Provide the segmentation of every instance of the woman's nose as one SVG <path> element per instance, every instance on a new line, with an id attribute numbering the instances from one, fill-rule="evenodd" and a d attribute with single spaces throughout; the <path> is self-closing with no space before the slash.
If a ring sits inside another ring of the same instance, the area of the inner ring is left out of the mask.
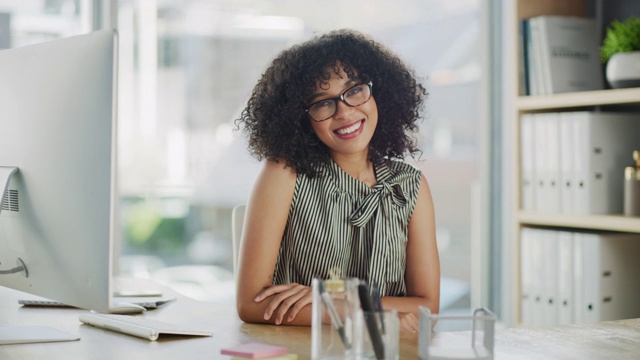
<path id="1" fill-rule="evenodd" d="M 350 106 L 345 102 L 342 100 L 338 100 L 336 103 L 336 111 L 333 118 L 337 119 L 344 118 L 348 116 L 353 110 L 354 112 L 354 107 Z"/>

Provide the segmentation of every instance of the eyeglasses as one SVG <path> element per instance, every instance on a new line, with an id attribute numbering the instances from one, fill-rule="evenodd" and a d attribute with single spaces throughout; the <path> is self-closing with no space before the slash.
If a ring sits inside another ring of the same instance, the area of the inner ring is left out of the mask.
<path id="1" fill-rule="evenodd" d="M 319 122 L 324 121 L 332 117 L 336 113 L 338 105 L 338 100 L 342 100 L 346 104 L 351 107 L 353 107 L 361 105 L 368 101 L 371 97 L 372 91 L 372 81 L 365 84 L 359 84 L 347 89 L 341 94 L 338 97 L 321 100 L 312 104 L 305 110 L 314 121 Z"/>

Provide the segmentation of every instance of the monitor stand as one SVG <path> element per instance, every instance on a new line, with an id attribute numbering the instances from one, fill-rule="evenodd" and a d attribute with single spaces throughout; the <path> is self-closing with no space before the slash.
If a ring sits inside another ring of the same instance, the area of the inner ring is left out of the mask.
<path id="1" fill-rule="evenodd" d="M 67 341 L 79 340 L 78 336 L 53 328 L 45 326 L 24 326 L 14 325 L 8 326 L 2 325 L 0 328 L 0 345 L 9 344 L 16 344 Z M 19 169 L 16 167 L 0 166 L 0 214 L 5 203 L 9 181 L 10 177 Z M 18 258 L 16 266 L 9 269 L 4 269 L 0 268 L 0 276 L 10 275 L 23 272 L 25 277 L 29 276 L 27 268 L 22 259 Z"/>

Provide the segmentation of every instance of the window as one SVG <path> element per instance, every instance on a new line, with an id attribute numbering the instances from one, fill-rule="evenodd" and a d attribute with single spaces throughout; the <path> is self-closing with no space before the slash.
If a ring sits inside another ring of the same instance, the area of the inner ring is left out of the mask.
<path id="1" fill-rule="evenodd" d="M 472 247 L 482 232 L 474 220 L 488 208 L 477 192 L 485 187 L 480 176 L 487 160 L 481 148 L 487 137 L 482 93 L 484 53 L 482 11 L 486 4 L 481 0 L 436 1 L 412 0 L 381 1 L 213 0 L 16 1 L 0 0 L 0 47 L 10 47 L 91 31 L 94 7 L 110 3 L 119 33 L 119 175 L 123 223 L 119 267 L 120 273 L 165 282 L 197 299 L 233 302 L 231 231 L 231 209 L 245 202 L 260 164 L 247 153 L 245 139 L 233 124 L 259 76 L 278 52 L 319 32 L 345 27 L 360 30 L 383 42 L 414 67 L 430 94 L 426 103 L 426 116 L 418 137 L 424 153 L 417 165 L 424 171 L 430 183 L 436 207 L 437 233 L 442 265 L 442 312 L 454 312 L 470 308 Z"/>

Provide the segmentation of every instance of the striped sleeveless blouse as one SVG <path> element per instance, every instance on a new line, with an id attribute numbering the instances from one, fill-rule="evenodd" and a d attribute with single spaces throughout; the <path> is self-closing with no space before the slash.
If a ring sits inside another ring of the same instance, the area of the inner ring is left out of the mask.
<path id="1" fill-rule="evenodd" d="M 406 247 L 408 239 L 408 224 L 416 202 L 421 176 L 420 170 L 402 161 L 380 162 L 374 166 L 377 184 L 371 187 L 347 174 L 334 161 L 323 166 L 318 176 L 314 178 L 299 174 L 296 181 L 292 203 L 281 245 L 273 279 L 273 284 L 287 284 L 293 282 L 309 286 L 314 276 L 326 279 L 330 277 L 330 272 L 337 269 L 341 276 L 361 278 L 371 284 L 377 284 L 382 296 L 406 296 L 405 274 L 406 262 Z"/>

